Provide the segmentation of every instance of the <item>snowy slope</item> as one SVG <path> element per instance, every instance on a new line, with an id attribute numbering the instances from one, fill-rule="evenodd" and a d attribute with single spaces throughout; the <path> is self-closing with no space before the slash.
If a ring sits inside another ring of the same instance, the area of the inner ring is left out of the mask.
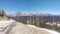
<path id="1" fill-rule="evenodd" d="M 60 34 L 60 33 L 59 33 L 55 31 L 46 29 L 42 28 L 39 28 L 33 25 L 28 25 L 26 26 L 33 27 L 39 29 L 44 30 L 53 34 Z"/>

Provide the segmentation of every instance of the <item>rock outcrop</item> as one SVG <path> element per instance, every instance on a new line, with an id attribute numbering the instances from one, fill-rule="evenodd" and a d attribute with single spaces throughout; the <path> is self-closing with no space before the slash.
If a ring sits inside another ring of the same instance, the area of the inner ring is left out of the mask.
<path id="1" fill-rule="evenodd" d="M 8 20 L 8 18 L 5 12 L 3 11 L 5 10 L 0 9 L 0 20 Z"/>

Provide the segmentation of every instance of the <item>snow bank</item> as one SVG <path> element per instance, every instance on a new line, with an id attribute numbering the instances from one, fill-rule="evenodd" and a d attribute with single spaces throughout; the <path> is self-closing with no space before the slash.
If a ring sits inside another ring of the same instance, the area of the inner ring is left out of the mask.
<path id="1" fill-rule="evenodd" d="M 44 30 L 53 34 L 60 34 L 60 33 L 59 33 L 55 31 L 46 29 L 42 28 L 39 28 L 33 25 L 28 25 L 26 26 L 33 27 L 39 29 Z"/>
<path id="2" fill-rule="evenodd" d="M 5 27 L 11 24 L 12 23 L 14 23 L 14 20 L 11 20 L 7 21 L 0 21 L 0 27 Z"/>

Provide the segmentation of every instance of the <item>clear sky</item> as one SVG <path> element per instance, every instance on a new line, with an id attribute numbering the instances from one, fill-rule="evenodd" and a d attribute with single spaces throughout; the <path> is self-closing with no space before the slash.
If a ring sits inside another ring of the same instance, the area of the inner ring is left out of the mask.
<path id="1" fill-rule="evenodd" d="M 26 13 L 43 13 L 56 14 L 60 14 L 60 0 L 0 0 L 0 9 L 3 9 L 6 13 L 11 14 L 15 13 L 21 11 L 19 12 Z"/>

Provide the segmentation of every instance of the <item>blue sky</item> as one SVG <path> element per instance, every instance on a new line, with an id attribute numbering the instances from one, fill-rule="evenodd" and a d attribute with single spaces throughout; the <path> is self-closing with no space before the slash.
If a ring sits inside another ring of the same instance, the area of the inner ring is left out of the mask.
<path id="1" fill-rule="evenodd" d="M 0 9 L 2 9 L 8 14 L 13 14 L 17 12 L 28 13 L 43 13 L 56 14 L 60 14 L 60 0 L 0 0 Z"/>

